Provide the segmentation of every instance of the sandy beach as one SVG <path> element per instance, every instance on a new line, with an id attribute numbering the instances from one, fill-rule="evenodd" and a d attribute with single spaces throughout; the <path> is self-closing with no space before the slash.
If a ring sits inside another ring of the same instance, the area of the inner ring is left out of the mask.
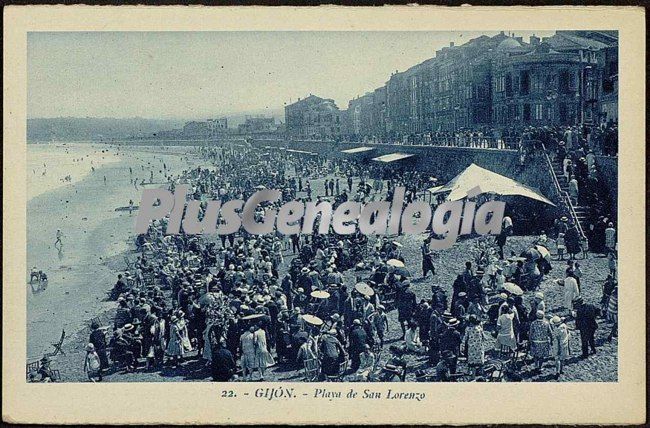
<path id="1" fill-rule="evenodd" d="M 116 304 L 105 299 L 116 280 L 117 273 L 125 269 L 124 256 L 131 253 L 135 213 L 130 217 L 127 211 L 116 212 L 114 208 L 127 205 L 130 198 L 138 205 L 142 189 L 136 190 L 130 182 L 129 167 L 142 178 L 149 175 L 141 169 L 164 163 L 176 173 L 193 165 L 203 163 L 196 157 L 185 158 L 187 147 L 162 148 L 151 146 L 119 148 L 119 161 L 105 164 L 79 182 L 58 188 L 30 200 L 28 204 L 28 266 L 37 266 L 49 273 L 49 286 L 44 292 L 28 293 L 28 356 L 34 358 L 52 350 L 51 345 L 65 328 L 68 335 L 64 348 L 67 356 L 57 357 L 56 364 L 65 375 L 65 381 L 84 381 L 83 364 L 83 350 L 89 334 L 89 320 L 99 315 L 104 325 L 111 325 Z M 567 366 L 563 381 L 616 381 L 617 344 L 604 342 L 604 338 L 609 331 L 608 325 L 604 324 L 598 332 L 599 355 L 590 360 Z M 178 369 L 166 368 L 158 373 L 108 373 L 104 379 L 111 382 L 146 381 L 151 382 L 208 380 L 199 358 Z M 453 280 L 474 249 L 473 239 L 467 239 L 440 253 L 435 262 L 437 273 L 434 280 L 450 293 Z M 581 262 L 586 273 L 584 295 L 591 301 L 597 301 L 601 292 L 600 284 L 606 275 L 607 263 L 605 259 L 592 256 Z M 551 309 L 561 305 L 562 293 L 553 280 L 562 275 L 566 262 L 555 261 L 553 271 L 540 286 Z M 407 265 L 412 272 L 419 272 L 421 236 L 400 236 Z M 301 373 L 273 367 L 268 375 L 274 380 L 298 380 Z M 528 247 L 535 238 L 523 236 L 510 239 L 506 250 L 519 252 Z M 413 288 L 419 299 L 428 296 L 432 281 L 414 281 Z M 388 343 L 396 343 L 399 337 L 395 311 L 389 313 L 389 321 L 393 327 L 388 335 Z M 53 247 L 56 228 L 61 228 L 65 235 L 63 251 L 59 252 Z M 315 193 L 323 193 L 323 178 L 311 180 Z M 580 349 L 579 336 L 575 333 L 571 341 L 573 350 Z M 354 272 L 348 271 L 345 276 L 347 282 L 354 282 Z M 414 358 L 409 364 L 416 367 L 422 363 Z M 163 177 L 156 175 L 153 182 L 160 182 Z M 548 380 L 532 376 L 533 381 Z M 285 252 L 286 262 L 292 254 Z M 285 262 L 281 274 L 289 264 Z"/>

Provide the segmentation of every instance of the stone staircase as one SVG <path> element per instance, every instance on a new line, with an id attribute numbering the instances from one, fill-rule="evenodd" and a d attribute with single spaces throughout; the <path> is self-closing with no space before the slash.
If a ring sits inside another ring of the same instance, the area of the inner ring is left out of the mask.
<path id="1" fill-rule="evenodd" d="M 590 212 L 590 207 L 582 205 L 576 205 L 569 201 L 572 206 L 578 221 L 583 231 L 588 230 L 589 225 L 588 221 Z M 552 161 L 553 171 L 557 179 L 559 185 L 562 191 L 568 193 L 569 191 L 568 180 L 565 178 L 562 163 L 555 156 Z"/>

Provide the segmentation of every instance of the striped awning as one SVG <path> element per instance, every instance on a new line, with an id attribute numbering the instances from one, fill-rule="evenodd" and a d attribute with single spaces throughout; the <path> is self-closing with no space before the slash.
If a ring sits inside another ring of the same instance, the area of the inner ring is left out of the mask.
<path id="1" fill-rule="evenodd" d="M 402 160 L 416 156 L 412 154 L 400 153 L 392 153 L 385 155 L 381 156 L 371 159 L 374 161 L 382 162 L 384 163 L 388 163 Z"/>

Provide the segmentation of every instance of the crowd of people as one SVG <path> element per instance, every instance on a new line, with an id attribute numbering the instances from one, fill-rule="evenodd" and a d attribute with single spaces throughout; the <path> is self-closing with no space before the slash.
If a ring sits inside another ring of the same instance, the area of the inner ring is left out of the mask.
<path id="1" fill-rule="evenodd" d="M 353 139 L 376 143 L 415 145 L 430 145 L 439 146 L 505 149 L 518 150 L 530 140 L 540 140 L 553 148 L 562 140 L 567 141 L 564 137 L 569 134 L 571 139 L 577 143 L 583 141 L 596 155 L 616 156 L 618 152 L 618 135 L 617 122 L 608 122 L 597 125 L 551 126 L 540 126 L 493 128 L 485 126 L 468 129 L 461 128 L 455 131 L 440 131 L 408 134 L 390 137 L 364 136 L 353 137 Z"/>
<path id="2" fill-rule="evenodd" d="M 462 378 L 488 381 L 498 368 L 498 361 L 508 361 L 509 380 L 521 379 L 527 365 L 525 354 L 533 358 L 534 371 L 541 371 L 545 360 L 555 357 L 557 377 L 563 373 L 563 364 L 569 357 L 570 322 L 574 321 L 582 341 L 583 358 L 596 351 L 593 339 L 598 317 L 605 316 L 614 323 L 610 337 L 615 337 L 617 282 L 615 269 L 609 274 L 599 306 L 584 301 L 580 289 L 581 265 L 569 259 L 564 279 L 556 281 L 564 294 L 565 308 L 548 308 L 539 285 L 551 269 L 550 240 L 559 248 L 559 237 L 541 236 L 521 252 L 504 258 L 503 251 L 511 225 L 505 224 L 503 237 L 476 239 L 475 254 L 470 254 L 452 285 L 439 283 L 436 279 L 436 256 L 424 239 L 421 249 L 422 278 L 409 271 L 399 240 L 355 235 L 249 235 L 244 231 L 226 236 L 165 235 L 166 219 L 153 221 L 147 233 L 136 237 L 137 259 L 118 279 L 111 293 L 118 306 L 111 326 L 93 323 L 84 366 L 90 380 L 99 380 L 112 366 L 129 372 L 181 367 L 192 361 L 200 361 L 215 381 L 268 379 L 270 367 L 281 365 L 300 372 L 309 380 L 405 380 L 409 368 L 417 380 L 452 381 Z M 213 167 L 191 169 L 170 178 L 170 189 L 182 183 L 191 185 L 190 199 L 246 199 L 261 187 L 282 190 L 283 196 L 277 205 L 292 199 L 318 200 L 331 197 L 337 204 L 352 199 L 365 202 L 386 196 L 398 185 L 407 187 L 407 198 L 414 199 L 428 183 L 428 177 L 413 171 L 388 172 L 359 163 L 234 145 L 218 149 L 203 149 L 201 155 Z M 433 276 L 430 294 L 416 296 L 414 285 L 429 281 L 429 273 Z M 413 358 L 425 358 L 426 368 L 413 369 Z M 311 182 L 326 178 L 323 192 Z"/>

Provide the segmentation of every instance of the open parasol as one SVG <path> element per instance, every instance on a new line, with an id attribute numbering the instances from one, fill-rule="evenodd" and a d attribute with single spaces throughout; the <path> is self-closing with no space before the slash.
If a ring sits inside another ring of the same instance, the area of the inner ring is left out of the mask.
<path id="1" fill-rule="evenodd" d="M 517 285 L 511 282 L 505 282 L 503 286 L 504 289 L 512 294 L 520 296 L 524 294 L 523 290 Z"/>
<path id="2" fill-rule="evenodd" d="M 528 260 L 537 260 L 541 258 L 542 257 L 539 251 L 535 248 L 529 248 L 529 249 L 523 252 L 522 255 L 524 257 Z"/>
<path id="3" fill-rule="evenodd" d="M 368 284 L 362 282 L 355 284 L 355 290 L 361 294 L 365 296 L 373 296 L 375 292 L 374 291 Z"/>
<path id="4" fill-rule="evenodd" d="M 255 189 L 262 190 L 262 189 L 266 189 L 267 188 L 263 185 L 259 185 L 255 186 Z"/>
<path id="5" fill-rule="evenodd" d="M 545 247 L 541 245 L 536 245 L 535 247 L 538 252 L 539 252 L 543 259 L 549 261 L 551 260 L 551 256 L 549 250 Z"/>
<path id="6" fill-rule="evenodd" d="M 323 320 L 320 318 L 314 315 L 308 314 L 302 315 L 302 319 L 307 323 L 311 325 L 317 326 L 321 326 L 323 324 Z"/>
<path id="7" fill-rule="evenodd" d="M 403 244 L 399 243 L 401 242 L 396 241 L 392 241 L 392 244 L 396 246 L 397 247 L 403 247 Z"/>
<path id="8" fill-rule="evenodd" d="M 395 259 L 391 259 L 387 261 L 387 265 L 392 266 L 398 268 L 404 268 L 405 266 L 405 265 L 402 261 Z"/>
<path id="9" fill-rule="evenodd" d="M 326 299 L 330 297 L 330 293 L 326 291 L 318 290 L 311 292 L 311 297 L 318 299 Z"/>

